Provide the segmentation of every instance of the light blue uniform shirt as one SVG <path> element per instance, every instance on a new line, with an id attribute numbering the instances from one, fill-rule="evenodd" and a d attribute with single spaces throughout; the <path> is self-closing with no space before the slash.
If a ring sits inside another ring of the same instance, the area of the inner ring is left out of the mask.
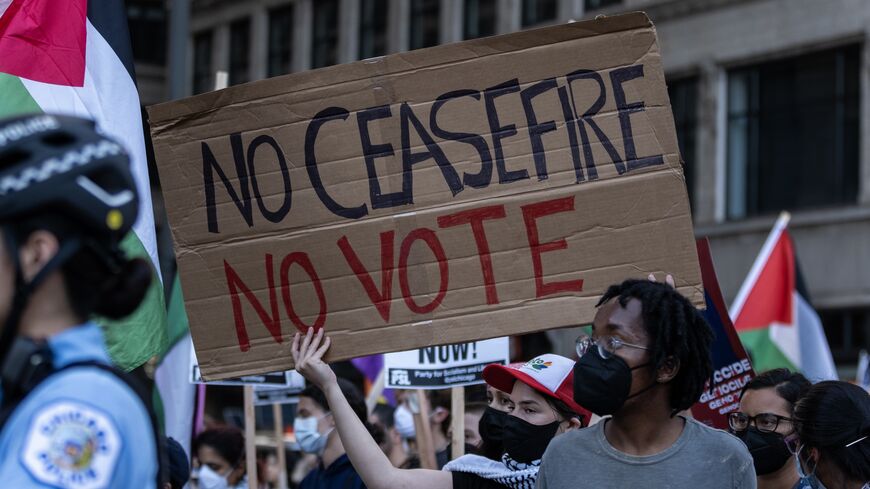
<path id="1" fill-rule="evenodd" d="M 154 489 L 157 465 L 150 418 L 140 399 L 128 385 L 111 373 L 92 367 L 79 367 L 69 369 L 51 376 L 26 397 L 8 420 L 0 436 L 0 486 L 12 488 L 67 488 L 82 489 L 113 488 L 122 489 L 137 488 Z M 55 368 L 61 368 L 74 362 L 91 361 L 110 364 L 101 330 L 93 322 L 64 331 L 48 339 L 48 344 L 53 353 Z"/>

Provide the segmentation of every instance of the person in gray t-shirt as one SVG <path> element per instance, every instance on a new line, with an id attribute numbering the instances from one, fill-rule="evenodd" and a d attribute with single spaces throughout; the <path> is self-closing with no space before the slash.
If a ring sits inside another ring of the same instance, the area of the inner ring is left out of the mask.
<path id="1" fill-rule="evenodd" d="M 756 488 L 756 480 L 752 459 L 739 439 L 723 431 L 710 428 L 694 420 L 676 417 L 685 426 L 675 443 L 659 453 L 643 456 L 630 455 L 613 447 L 604 434 L 610 417 L 591 427 L 557 436 L 550 444 L 545 454 L 537 482 L 537 489 L 558 488 L 696 488 L 713 489 Z"/>
<path id="2" fill-rule="evenodd" d="M 578 360 L 574 367 L 574 401 L 600 416 L 611 416 L 592 427 L 555 438 L 545 451 L 537 482 L 537 489 L 624 487 L 643 487 L 680 489 L 709 488 L 718 489 L 757 488 L 752 458 L 742 442 L 726 432 L 712 429 L 677 414 L 690 408 L 699 398 L 712 372 L 711 358 L 712 331 L 696 308 L 673 288 L 673 279 L 668 276 L 668 285 L 652 281 L 630 280 L 610 287 L 600 299 L 590 335 L 582 335 L 577 341 Z"/>

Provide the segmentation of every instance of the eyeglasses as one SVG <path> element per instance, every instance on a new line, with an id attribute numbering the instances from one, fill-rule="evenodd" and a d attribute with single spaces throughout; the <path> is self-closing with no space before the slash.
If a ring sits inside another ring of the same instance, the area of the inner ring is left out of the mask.
<path id="1" fill-rule="evenodd" d="M 754 424 L 758 431 L 766 433 L 774 432 L 778 427 L 780 421 L 792 422 L 792 418 L 778 415 L 771 413 L 761 413 L 755 416 L 750 416 L 741 412 L 730 413 L 728 420 L 730 428 L 735 431 L 744 431 L 748 428 L 750 424 Z"/>
<path id="2" fill-rule="evenodd" d="M 623 347 L 628 347 L 646 350 L 650 350 L 650 348 L 625 342 L 618 338 L 611 336 L 600 337 L 596 340 L 586 334 L 582 334 L 576 339 L 575 348 L 578 357 L 583 357 L 590 350 L 593 345 L 596 346 L 599 354 L 604 359 L 608 359 L 612 357 L 617 350 Z"/>

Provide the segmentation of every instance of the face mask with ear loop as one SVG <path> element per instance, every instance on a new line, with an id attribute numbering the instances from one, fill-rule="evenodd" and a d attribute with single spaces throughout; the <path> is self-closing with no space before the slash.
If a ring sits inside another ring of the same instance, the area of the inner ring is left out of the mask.
<path id="1" fill-rule="evenodd" d="M 574 364 L 573 391 L 574 401 L 600 416 L 611 415 L 619 411 L 626 401 L 643 393 L 653 388 L 659 383 L 655 380 L 648 386 L 630 395 L 632 383 L 632 371 L 638 369 L 650 366 L 649 362 L 634 367 L 630 367 L 620 356 L 612 355 L 606 359 L 602 357 L 597 348 L 591 348 Z"/>
<path id="2" fill-rule="evenodd" d="M 329 435 L 332 431 L 332 429 L 323 434 L 319 433 L 317 427 L 319 420 L 331 414 L 328 412 L 319 417 L 296 418 L 294 421 L 294 433 L 298 444 L 302 452 L 312 454 L 321 455 L 325 449 Z"/>
<path id="3" fill-rule="evenodd" d="M 803 460 L 801 455 L 806 445 L 801 445 L 794 454 L 797 472 L 801 479 L 810 481 L 814 488 L 819 489 L 825 489 L 825 486 L 821 482 L 816 475 L 816 471 L 818 464 L 818 460 L 808 460 L 807 463 L 808 466 L 805 470 Z"/>
<path id="4" fill-rule="evenodd" d="M 207 465 L 204 465 L 199 468 L 197 481 L 199 489 L 229 489 L 228 476 L 222 476 Z"/>

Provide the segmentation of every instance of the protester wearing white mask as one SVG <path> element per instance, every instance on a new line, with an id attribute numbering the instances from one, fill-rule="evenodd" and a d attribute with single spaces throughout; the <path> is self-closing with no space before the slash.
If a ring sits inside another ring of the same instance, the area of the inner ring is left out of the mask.
<path id="1" fill-rule="evenodd" d="M 335 423 L 325 396 L 321 390 L 314 386 L 310 386 L 300 393 L 294 425 L 294 431 L 297 443 L 302 452 L 318 455 L 319 465 L 307 475 L 299 485 L 299 489 L 365 489 L 365 486 L 345 453 L 345 449 L 335 429 Z M 354 411 L 368 427 L 366 406 L 362 395 L 354 385 L 345 379 L 339 379 L 340 389 L 350 401 Z"/>
<path id="2" fill-rule="evenodd" d="M 193 445 L 193 450 L 199 465 L 191 472 L 192 487 L 199 489 L 240 489 L 248 487 L 245 469 L 245 441 L 243 433 L 238 428 L 228 427 L 223 427 L 204 431 L 195 438 Z"/>

